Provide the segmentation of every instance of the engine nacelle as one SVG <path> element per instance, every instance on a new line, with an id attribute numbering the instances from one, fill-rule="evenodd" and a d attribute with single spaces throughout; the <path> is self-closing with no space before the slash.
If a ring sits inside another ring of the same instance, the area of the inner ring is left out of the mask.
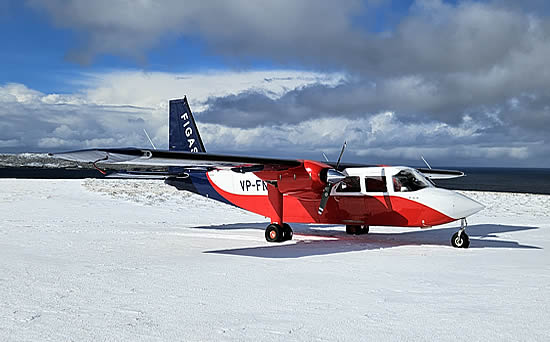
<path id="1" fill-rule="evenodd" d="M 341 172 L 335 169 L 330 168 L 332 169 L 325 169 L 321 171 L 321 179 L 325 184 L 329 184 L 333 185 L 345 179 L 347 176 Z"/>
<path id="2" fill-rule="evenodd" d="M 326 185 L 327 177 L 327 170 L 332 168 L 329 166 L 320 162 L 305 160 L 302 165 L 282 172 L 266 171 L 254 172 L 258 177 L 266 181 L 276 181 L 278 190 L 284 194 L 291 194 L 297 196 L 302 193 L 308 197 L 317 197 Z"/>

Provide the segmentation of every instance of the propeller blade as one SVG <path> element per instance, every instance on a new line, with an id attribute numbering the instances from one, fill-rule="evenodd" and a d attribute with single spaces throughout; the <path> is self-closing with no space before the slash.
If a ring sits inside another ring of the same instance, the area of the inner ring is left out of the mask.
<path id="1" fill-rule="evenodd" d="M 345 141 L 342 147 L 342 149 L 339 156 L 336 166 L 336 169 L 338 169 L 342 157 L 347 144 L 347 141 Z"/>

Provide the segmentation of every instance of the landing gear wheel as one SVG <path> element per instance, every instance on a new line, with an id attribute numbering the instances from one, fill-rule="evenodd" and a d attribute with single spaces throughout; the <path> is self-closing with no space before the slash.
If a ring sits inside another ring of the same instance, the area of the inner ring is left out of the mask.
<path id="1" fill-rule="evenodd" d="M 346 233 L 352 235 L 357 235 L 361 234 L 361 230 L 362 230 L 360 225 L 346 225 Z"/>
<path id="2" fill-rule="evenodd" d="M 276 224 L 269 224 L 265 231 L 265 237 L 268 242 L 279 242 L 283 241 L 284 235 L 284 231 L 282 227 L 280 225 Z"/>
<path id="3" fill-rule="evenodd" d="M 462 232 L 459 237 L 459 232 L 457 232 L 452 236 L 451 240 L 451 243 L 453 247 L 460 248 L 468 248 L 470 244 L 469 238 L 467 234 L 464 232 Z"/>
<path id="4" fill-rule="evenodd" d="M 283 239 L 282 241 L 292 240 L 293 236 L 293 231 L 289 224 L 285 223 L 283 225 Z"/>
<path id="5" fill-rule="evenodd" d="M 365 225 L 346 225 L 346 233 L 351 235 L 355 235 L 368 234 L 369 230 L 369 226 Z"/>

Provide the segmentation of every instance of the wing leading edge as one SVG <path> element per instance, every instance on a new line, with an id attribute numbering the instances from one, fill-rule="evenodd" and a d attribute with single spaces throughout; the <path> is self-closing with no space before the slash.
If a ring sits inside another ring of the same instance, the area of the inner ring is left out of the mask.
<path id="1" fill-rule="evenodd" d="M 282 171 L 303 165 L 303 161 L 299 160 L 242 156 L 228 155 L 205 153 L 196 153 L 180 151 L 153 150 L 133 148 L 107 148 L 105 149 L 90 149 L 56 153 L 52 153 L 48 155 L 58 158 L 71 161 L 94 163 L 105 165 L 130 165 L 153 166 L 174 166 L 182 168 L 223 169 L 231 169 L 237 172 Z M 465 176 L 462 171 L 419 168 L 417 170 L 429 179 L 449 179 Z"/>

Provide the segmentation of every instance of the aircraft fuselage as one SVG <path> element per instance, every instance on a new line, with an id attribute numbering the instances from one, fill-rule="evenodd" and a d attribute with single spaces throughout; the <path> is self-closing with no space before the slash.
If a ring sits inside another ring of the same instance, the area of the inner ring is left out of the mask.
<path id="1" fill-rule="evenodd" d="M 187 178 L 169 177 L 166 182 L 181 189 L 189 190 L 216 200 L 222 201 L 269 218 L 274 222 L 333 224 L 418 227 L 428 227 L 448 223 L 471 215 L 482 209 L 483 205 L 459 193 L 449 190 L 438 188 L 412 168 L 402 167 L 368 167 L 366 168 L 349 168 L 344 170 L 347 178 L 332 190 L 325 210 L 321 216 L 318 212 L 320 192 L 311 190 L 292 190 L 292 182 L 298 183 L 295 189 L 311 189 L 300 184 L 313 177 L 291 176 L 290 185 L 286 184 L 282 196 L 282 218 L 277 218 L 277 211 L 269 194 L 269 187 L 274 186 L 251 172 L 242 173 L 226 170 L 218 170 L 207 172 L 191 172 Z"/>

